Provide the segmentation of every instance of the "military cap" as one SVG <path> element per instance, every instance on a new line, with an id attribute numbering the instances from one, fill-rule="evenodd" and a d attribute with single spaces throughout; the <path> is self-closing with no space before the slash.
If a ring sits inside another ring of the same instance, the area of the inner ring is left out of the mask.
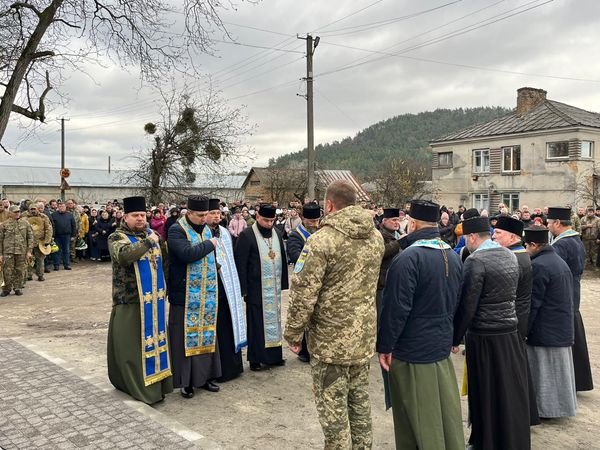
<path id="1" fill-rule="evenodd" d="M 462 225 L 463 233 L 465 235 L 475 233 L 490 232 L 490 223 L 488 217 L 472 217 L 472 218 L 465 220 Z"/>
<path id="2" fill-rule="evenodd" d="M 524 240 L 527 243 L 538 243 L 543 244 L 549 242 L 549 238 L 548 229 L 544 227 L 529 227 L 524 230 L 525 233 Z"/>
<path id="3" fill-rule="evenodd" d="M 319 206 L 315 204 L 307 204 L 303 206 L 302 214 L 304 218 L 311 220 L 315 219 L 319 219 L 321 216 L 321 211 Z"/>
<path id="4" fill-rule="evenodd" d="M 439 212 L 440 205 L 429 201 L 423 200 L 411 200 L 410 215 L 413 219 L 431 223 L 434 222 L 438 222 L 440 218 L 440 210 Z"/>
<path id="5" fill-rule="evenodd" d="M 275 208 L 270 204 L 261 204 L 258 213 L 261 217 L 271 219 L 275 218 L 276 212 L 276 208 Z"/>
<path id="6" fill-rule="evenodd" d="M 8 210 L 10 213 L 19 212 L 20 210 L 19 206 L 15 205 L 11 205 Z"/>
<path id="7" fill-rule="evenodd" d="M 125 214 L 136 212 L 146 212 L 146 204 L 144 196 L 134 196 L 132 197 L 127 197 L 123 199 L 124 211 Z"/>
<path id="8" fill-rule="evenodd" d="M 400 212 L 399 208 L 385 208 L 383 214 L 383 218 L 397 218 L 400 216 Z"/>
<path id="9" fill-rule="evenodd" d="M 571 209 L 567 207 L 549 207 L 548 210 L 547 218 L 549 219 L 558 220 L 570 220 L 571 218 Z"/>
<path id="10" fill-rule="evenodd" d="M 211 198 L 213 199 L 209 199 L 209 203 L 208 208 L 209 211 L 218 210 L 220 210 L 220 199 L 216 198 Z"/>
<path id="11" fill-rule="evenodd" d="M 195 211 L 203 212 L 205 211 L 209 211 L 209 200 L 207 197 L 197 196 L 189 196 L 187 202 L 188 210 Z"/>
<path id="12" fill-rule="evenodd" d="M 514 234 L 521 237 L 523 233 L 524 224 L 522 221 L 506 216 L 500 216 L 495 226 L 496 229 L 500 229 Z"/>

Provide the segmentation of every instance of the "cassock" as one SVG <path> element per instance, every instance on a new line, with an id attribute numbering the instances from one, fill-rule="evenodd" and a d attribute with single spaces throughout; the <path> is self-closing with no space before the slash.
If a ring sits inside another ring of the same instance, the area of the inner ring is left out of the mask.
<path id="1" fill-rule="evenodd" d="M 248 348 L 247 359 L 252 364 L 279 365 L 283 364 L 281 324 L 281 291 L 289 288 L 287 261 L 284 244 L 281 236 L 276 229 L 263 228 L 256 222 L 253 226 L 244 230 L 236 241 L 235 258 L 242 294 L 246 302 L 246 314 L 248 338 Z M 266 270 L 269 275 L 267 282 L 263 284 L 263 274 Z M 271 260 L 268 254 L 273 251 L 275 258 Z M 265 325 L 265 312 L 268 320 Z M 270 244 L 272 250 L 267 250 Z M 277 269 L 272 269 L 275 264 Z"/>
<path id="2" fill-rule="evenodd" d="M 216 381 L 223 382 L 231 380 L 243 373 L 242 348 L 247 346 L 247 333 L 243 302 L 235 261 L 232 244 L 232 238 L 226 228 L 221 226 L 212 232 L 218 241 L 216 250 L 218 266 L 218 293 L 219 305 L 217 317 L 217 329 L 218 343 L 221 367 L 221 375 Z"/>
<path id="3" fill-rule="evenodd" d="M 585 265 L 585 249 L 578 233 L 572 230 L 567 231 L 556 237 L 552 243 L 557 254 L 566 262 L 570 269 L 573 277 L 574 332 L 574 344 L 572 348 L 575 373 L 576 387 L 576 391 L 588 391 L 593 389 L 593 382 L 586 337 L 585 330 L 580 310 L 580 304 L 581 278 Z"/>
<path id="4" fill-rule="evenodd" d="M 169 331 L 170 349 L 173 371 L 173 383 L 176 388 L 202 387 L 208 382 L 221 376 L 219 349 L 217 342 L 217 312 L 220 307 L 217 295 L 218 290 L 217 269 L 214 247 L 210 240 L 213 236 L 208 226 L 193 224 L 185 215 L 169 228 L 168 237 L 169 261 Z"/>

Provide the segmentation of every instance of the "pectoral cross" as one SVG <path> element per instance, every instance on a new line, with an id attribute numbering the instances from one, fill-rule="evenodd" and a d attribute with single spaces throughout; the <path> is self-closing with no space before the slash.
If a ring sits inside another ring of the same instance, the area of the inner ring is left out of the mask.
<path id="1" fill-rule="evenodd" d="M 270 259 L 274 260 L 276 256 L 276 253 L 271 249 L 270 248 L 268 255 L 270 258 Z"/>

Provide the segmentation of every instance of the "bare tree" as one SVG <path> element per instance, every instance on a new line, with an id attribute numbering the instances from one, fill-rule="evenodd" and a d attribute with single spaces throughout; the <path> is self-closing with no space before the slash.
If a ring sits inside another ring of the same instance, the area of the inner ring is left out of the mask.
<path id="1" fill-rule="evenodd" d="M 216 189 L 219 185 L 218 173 L 223 170 L 224 164 L 235 164 L 250 156 L 242 147 L 242 140 L 253 131 L 242 109 L 229 106 L 218 94 L 209 89 L 203 97 L 193 98 L 186 94 L 179 94 L 174 91 L 161 93 L 164 104 L 161 120 L 144 126 L 145 133 L 152 138 L 152 146 L 136 154 L 137 168 L 128 172 L 124 181 L 138 185 L 146 192 L 152 205 L 167 197 L 180 196 L 188 193 L 196 179 L 196 173 L 200 172 L 213 178 Z"/>
<path id="2" fill-rule="evenodd" d="M 427 176 L 427 169 L 413 162 L 402 160 L 392 160 L 385 165 L 379 172 L 378 176 L 371 180 L 375 183 L 376 189 L 375 196 L 378 202 L 391 206 L 401 207 L 408 201 L 415 198 L 420 198 L 431 194 L 430 189 L 426 184 Z"/>
<path id="3" fill-rule="evenodd" d="M 574 187 L 575 189 L 575 204 L 579 205 L 583 203 L 597 207 L 600 203 L 599 185 L 600 181 L 600 169 L 594 161 L 591 168 L 582 172 L 576 179 Z"/>
<path id="4" fill-rule="evenodd" d="M 214 30 L 226 31 L 219 17 L 219 11 L 233 5 L 214 0 L 99 0 L 0 0 L 0 84 L 3 88 L 0 104 L 0 146 L 12 112 L 31 120 L 44 122 L 46 118 L 46 97 L 56 83 L 60 85 L 66 68 L 82 70 L 84 63 L 92 61 L 99 63 L 106 57 L 123 67 L 138 67 L 143 80 L 152 82 L 160 79 L 172 70 L 194 72 L 190 56 L 197 52 L 210 52 Z M 177 18 L 182 18 L 182 23 L 178 23 Z"/>
<path id="5" fill-rule="evenodd" d="M 307 193 L 307 181 L 305 171 L 291 168 L 281 168 L 270 166 L 263 170 L 265 175 L 261 183 L 265 186 L 271 201 L 277 202 L 281 205 L 285 204 L 291 201 L 298 200 L 302 201 Z"/>

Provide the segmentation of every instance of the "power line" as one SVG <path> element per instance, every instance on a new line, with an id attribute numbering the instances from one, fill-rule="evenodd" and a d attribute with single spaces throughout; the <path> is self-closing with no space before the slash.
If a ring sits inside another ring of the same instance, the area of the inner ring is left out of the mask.
<path id="1" fill-rule="evenodd" d="M 213 39 L 214 42 L 218 42 L 233 45 L 248 47 L 252 48 L 265 49 L 273 51 L 277 51 L 302 54 L 304 52 L 293 50 L 289 50 L 282 48 L 273 47 L 257 45 L 238 42 L 236 41 L 229 41 Z"/>
<path id="2" fill-rule="evenodd" d="M 345 112 L 336 104 L 331 100 L 321 91 L 315 86 L 314 88 L 316 92 L 328 102 L 335 108 L 344 116 L 348 119 L 357 127 L 358 127 L 358 125 L 356 121 L 350 116 Z"/>
<path id="3" fill-rule="evenodd" d="M 311 32 L 312 33 L 319 31 L 321 31 L 326 28 L 336 23 L 338 23 L 363 11 L 372 7 L 382 2 L 384 0 L 378 0 L 366 6 L 346 15 L 327 24 L 319 27 Z"/>

